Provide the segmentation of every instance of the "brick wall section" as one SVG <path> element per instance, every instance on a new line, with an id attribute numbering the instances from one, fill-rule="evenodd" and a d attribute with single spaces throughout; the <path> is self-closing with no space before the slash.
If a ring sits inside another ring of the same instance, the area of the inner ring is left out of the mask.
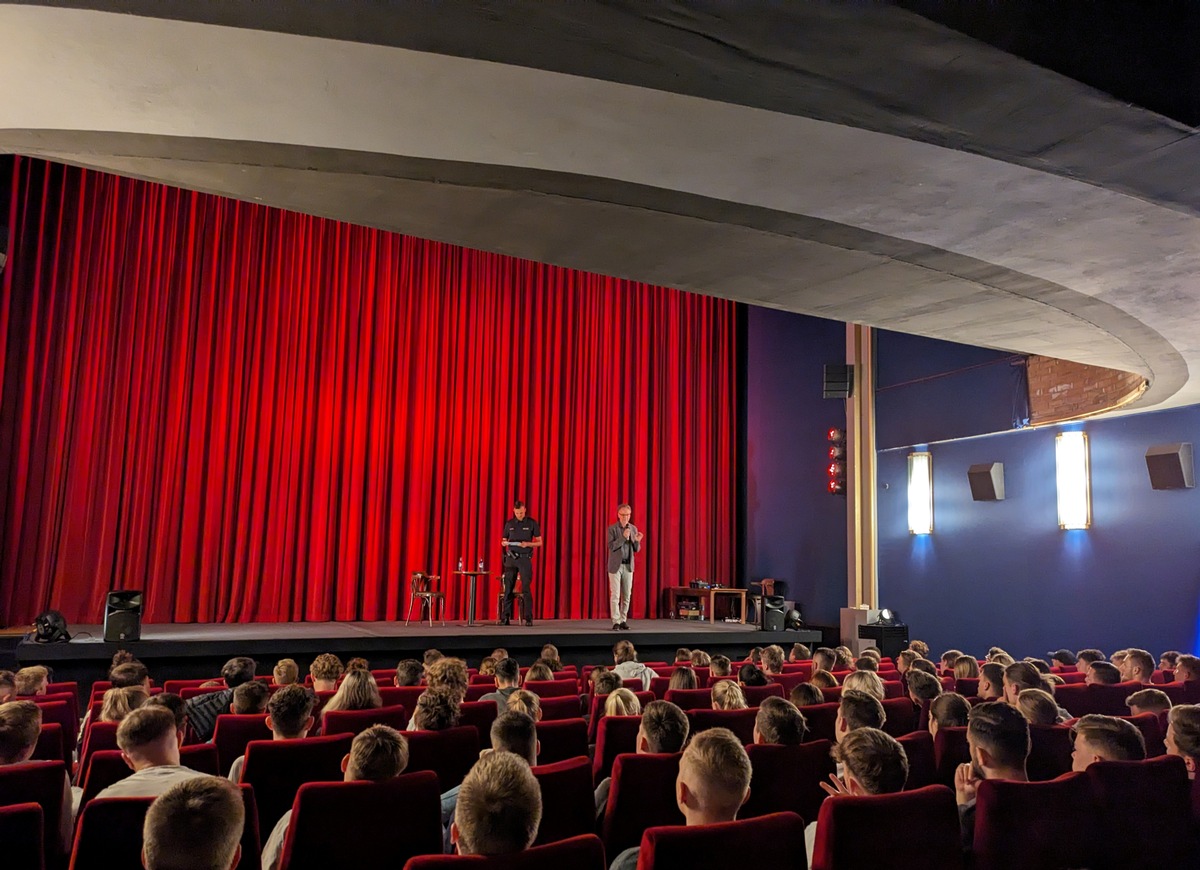
<path id="1" fill-rule="evenodd" d="M 1035 425 L 1082 418 L 1123 405 L 1141 395 L 1146 386 L 1146 381 L 1141 375 L 1032 354 L 1027 360 L 1031 423 Z"/>

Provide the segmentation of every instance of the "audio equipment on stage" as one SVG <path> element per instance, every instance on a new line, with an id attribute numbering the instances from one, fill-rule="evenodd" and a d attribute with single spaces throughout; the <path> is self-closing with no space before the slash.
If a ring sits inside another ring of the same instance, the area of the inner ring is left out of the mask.
<path id="1" fill-rule="evenodd" d="M 107 594 L 104 624 L 104 641 L 112 643 L 140 640 L 141 621 L 143 602 L 143 592 L 139 590 L 114 590 Z"/>

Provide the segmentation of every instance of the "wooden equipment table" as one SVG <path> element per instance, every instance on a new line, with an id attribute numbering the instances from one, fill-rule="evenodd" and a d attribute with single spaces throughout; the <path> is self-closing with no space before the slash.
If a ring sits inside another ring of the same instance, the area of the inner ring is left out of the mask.
<path id="1" fill-rule="evenodd" d="M 721 596 L 736 598 L 739 604 L 739 622 L 744 624 L 746 611 L 746 590 L 740 588 L 720 587 L 704 589 L 685 586 L 671 586 L 666 588 L 668 611 L 679 614 L 678 601 L 681 597 L 690 597 L 707 598 L 707 620 L 717 621 L 716 612 L 716 600 Z"/>

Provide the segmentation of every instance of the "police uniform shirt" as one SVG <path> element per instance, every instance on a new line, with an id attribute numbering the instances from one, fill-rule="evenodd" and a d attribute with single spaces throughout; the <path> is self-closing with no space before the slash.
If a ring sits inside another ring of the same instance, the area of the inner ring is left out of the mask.
<path id="1" fill-rule="evenodd" d="M 510 518 L 505 524 L 503 529 L 502 538 L 512 543 L 517 542 L 532 542 L 541 535 L 540 527 L 536 520 L 526 515 L 525 519 Z M 532 560 L 532 548 L 506 548 L 506 561 Z"/>

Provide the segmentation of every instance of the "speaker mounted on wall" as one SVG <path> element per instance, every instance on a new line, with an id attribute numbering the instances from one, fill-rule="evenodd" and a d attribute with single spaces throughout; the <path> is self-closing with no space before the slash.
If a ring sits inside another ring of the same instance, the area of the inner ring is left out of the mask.
<path id="1" fill-rule="evenodd" d="M 823 399 L 847 399 L 853 394 L 854 366 L 845 364 L 828 364 L 824 366 L 823 379 Z"/>
<path id="2" fill-rule="evenodd" d="M 1193 445 L 1189 442 L 1180 442 L 1150 446 L 1145 457 L 1152 488 L 1158 490 L 1193 488 L 1195 484 L 1193 453 Z"/>
<path id="3" fill-rule="evenodd" d="M 1003 463 L 994 462 L 971 465 L 967 472 L 973 501 L 1005 500 L 1004 468 Z"/>

